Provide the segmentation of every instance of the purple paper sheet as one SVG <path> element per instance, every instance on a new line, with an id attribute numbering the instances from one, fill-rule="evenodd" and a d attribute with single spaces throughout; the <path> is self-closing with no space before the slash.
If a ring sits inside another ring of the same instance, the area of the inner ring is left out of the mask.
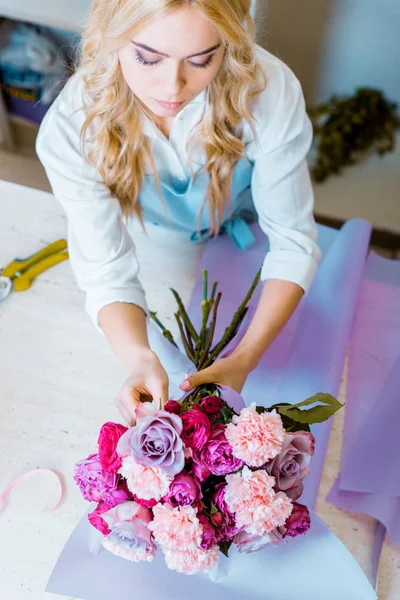
<path id="1" fill-rule="evenodd" d="M 131 600 L 133 590 L 145 600 L 187 600 L 201 600 L 207 593 L 222 600 L 254 600 L 274 598 L 281 600 L 321 600 L 342 600 L 347 597 L 357 600 L 374 600 L 376 596 L 362 570 L 341 543 L 314 514 L 313 525 L 307 535 L 252 555 L 238 555 L 234 551 L 228 562 L 222 559 L 218 570 L 210 575 L 183 576 L 167 570 L 160 552 L 153 563 L 134 565 L 103 551 L 96 555 L 90 552 L 88 543 L 90 527 L 85 516 L 78 525 L 61 554 L 47 586 L 47 591 L 78 597 L 87 600 L 108 600 L 115 597 L 121 600 Z M 371 228 L 369 224 L 359 219 L 347 223 L 340 232 L 319 226 L 319 241 L 324 257 L 310 292 L 305 296 L 288 324 L 271 346 L 258 367 L 250 376 L 243 391 L 244 400 L 268 404 L 278 401 L 297 402 L 320 391 L 336 394 L 339 387 L 346 348 L 354 316 Z M 216 335 L 220 335 L 260 267 L 267 248 L 266 236 L 254 225 L 256 243 L 245 252 L 238 251 L 227 238 L 220 237 L 207 244 L 189 308 L 191 314 L 197 316 L 202 294 L 201 269 L 208 268 L 210 283 L 218 278 L 223 295 Z M 330 427 L 329 423 L 315 427 L 317 450 L 302 502 L 314 506 L 327 445 Z M 165 344 L 150 327 L 152 345 L 165 359 L 168 371 L 177 382 L 188 367 L 188 362 L 179 352 Z M 261 290 L 261 284 L 251 301 L 254 308 Z M 283 564 L 290 577 L 279 577 Z"/>
<path id="2" fill-rule="evenodd" d="M 270 405 L 279 401 L 294 403 L 321 392 L 337 395 L 339 389 L 347 347 L 358 299 L 364 265 L 369 243 L 371 228 L 370 224 L 360 219 L 355 219 L 346 223 L 339 232 L 319 225 L 319 243 L 323 252 L 323 258 L 314 282 L 287 325 L 269 348 L 255 371 L 250 376 L 243 390 L 245 400 L 256 398 L 258 404 Z M 253 227 L 256 243 L 243 254 L 224 237 L 218 238 L 206 247 L 200 269 L 208 269 L 211 280 L 218 280 L 224 293 L 220 306 L 221 317 L 217 323 L 216 338 L 222 334 L 236 308 L 253 281 L 256 270 L 261 264 L 266 252 L 266 240 L 259 228 Z M 332 424 L 331 420 L 312 428 L 317 441 L 317 451 L 313 459 L 311 475 L 307 478 L 302 501 L 311 506 L 315 504 Z M 199 300 L 202 296 L 202 277 L 199 271 L 188 312 L 198 317 Z M 254 308 L 259 300 L 261 289 L 259 285 L 249 305 Z"/>
<path id="3" fill-rule="evenodd" d="M 381 524 L 377 530 L 375 549 L 375 578 L 385 529 L 387 529 L 393 543 L 400 545 L 400 484 L 396 472 L 400 463 L 400 452 L 398 444 L 398 426 L 400 412 L 400 261 L 389 260 L 371 253 L 366 263 L 357 314 L 349 348 L 349 363 L 347 389 L 347 398 L 341 468 L 341 472 L 326 500 L 340 508 L 366 513 L 377 519 Z"/>

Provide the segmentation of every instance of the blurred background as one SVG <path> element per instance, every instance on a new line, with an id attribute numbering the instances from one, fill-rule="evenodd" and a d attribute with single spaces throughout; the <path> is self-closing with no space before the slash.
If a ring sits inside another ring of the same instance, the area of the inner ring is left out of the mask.
<path id="1" fill-rule="evenodd" d="M 314 126 L 314 142 L 309 155 L 316 201 L 315 212 L 318 221 L 336 227 L 351 217 L 361 217 L 370 221 L 374 228 L 372 243 L 382 254 L 400 259 L 400 123 L 398 106 L 400 102 L 400 0 L 262 0 L 254 0 L 252 9 L 257 29 L 257 42 L 286 62 L 301 81 L 310 117 Z M 86 21 L 91 0 L 0 0 L 0 179 L 47 191 L 51 190 L 44 171 L 35 154 L 35 139 L 41 119 L 73 70 L 73 61 L 80 42 L 80 32 Z"/>

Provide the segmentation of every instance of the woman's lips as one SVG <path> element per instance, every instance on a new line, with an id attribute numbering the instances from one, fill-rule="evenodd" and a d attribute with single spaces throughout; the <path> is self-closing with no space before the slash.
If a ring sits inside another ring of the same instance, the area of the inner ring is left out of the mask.
<path id="1" fill-rule="evenodd" d="M 178 108 L 184 104 L 184 101 L 180 102 L 167 102 L 159 100 L 156 100 L 157 103 L 164 108 L 170 109 L 174 109 Z"/>

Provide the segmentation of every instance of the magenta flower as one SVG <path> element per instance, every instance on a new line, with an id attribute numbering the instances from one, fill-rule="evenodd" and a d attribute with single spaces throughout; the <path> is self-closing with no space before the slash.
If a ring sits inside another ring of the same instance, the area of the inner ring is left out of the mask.
<path id="1" fill-rule="evenodd" d="M 120 438 L 127 430 L 125 426 L 111 422 L 106 422 L 100 430 L 98 438 L 98 456 L 101 467 L 106 473 L 116 474 L 121 466 L 121 460 L 117 452 L 117 445 Z"/>
<path id="2" fill-rule="evenodd" d="M 111 509 L 105 502 L 100 502 L 97 506 L 92 512 L 88 514 L 88 519 L 93 527 L 94 527 L 104 535 L 108 535 L 111 531 L 111 530 L 106 522 L 101 516 L 104 513 Z"/>
<path id="3" fill-rule="evenodd" d="M 200 500 L 202 496 L 201 487 L 199 481 L 189 474 L 185 473 L 181 473 L 176 475 L 171 484 L 167 495 L 162 500 L 175 507 L 180 506 L 192 505 Z"/>
<path id="4" fill-rule="evenodd" d="M 164 408 L 164 410 L 170 413 L 179 415 L 181 411 L 181 404 L 177 401 L 173 400 L 169 400 L 166 404 Z"/>
<path id="5" fill-rule="evenodd" d="M 224 405 L 223 400 L 216 396 L 209 396 L 203 398 L 200 404 L 202 410 L 211 416 L 217 418 L 221 415 L 221 411 Z"/>
<path id="6" fill-rule="evenodd" d="M 119 475 L 108 473 L 102 470 L 98 456 L 94 454 L 81 461 L 78 461 L 75 466 L 74 479 L 78 486 L 85 500 L 90 501 L 99 502 L 103 501 L 111 508 L 131 498 L 132 496 L 125 483 Z"/>
<path id="7" fill-rule="evenodd" d="M 287 520 L 285 521 L 284 528 L 287 531 L 284 533 L 284 537 L 288 536 L 293 537 L 306 533 L 309 530 L 311 522 L 310 516 L 308 508 L 304 505 L 293 501 L 293 509 Z"/>
<path id="8" fill-rule="evenodd" d="M 213 505 L 217 508 L 219 512 L 212 515 L 214 521 L 218 527 L 218 541 L 229 541 L 239 532 L 239 528 L 236 525 L 235 515 L 229 508 L 225 500 L 225 495 L 227 484 L 225 483 L 220 483 L 215 487 L 215 491 L 212 499 Z"/>
<path id="9" fill-rule="evenodd" d="M 214 427 L 209 438 L 200 449 L 194 451 L 193 456 L 193 461 L 199 465 L 202 469 L 207 469 L 213 474 L 223 476 L 236 471 L 244 465 L 243 461 L 233 456 L 232 448 L 225 436 L 225 426 L 221 424 Z"/>
<path id="10" fill-rule="evenodd" d="M 201 448 L 209 438 L 211 430 L 211 423 L 207 415 L 201 411 L 197 405 L 194 408 L 181 414 L 183 425 L 182 440 L 187 446 L 195 450 Z"/>
<path id="11" fill-rule="evenodd" d="M 207 549 L 214 545 L 217 541 L 217 537 L 215 529 L 206 515 L 201 514 L 197 516 L 202 528 L 202 534 L 201 549 Z"/>

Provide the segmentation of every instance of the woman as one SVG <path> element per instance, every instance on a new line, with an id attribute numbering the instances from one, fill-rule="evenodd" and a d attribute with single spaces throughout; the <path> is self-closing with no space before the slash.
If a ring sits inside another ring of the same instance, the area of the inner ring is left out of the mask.
<path id="1" fill-rule="evenodd" d="M 205 382 L 229 386 L 240 392 L 248 375 L 290 317 L 313 279 L 320 256 L 313 213 L 313 194 L 305 158 L 312 142 L 312 130 L 299 81 L 282 61 L 254 44 L 254 29 L 250 14 L 250 0 L 94 0 L 88 25 L 84 33 L 81 62 L 77 70 L 46 115 L 39 132 L 37 150 L 53 188 L 69 219 L 69 255 L 79 285 L 86 293 L 87 310 L 131 372 L 116 401 L 124 420 L 132 424 L 136 404 L 150 396 L 162 404 L 168 399 L 168 377 L 156 355 L 149 348 L 146 326 L 147 308 L 144 291 L 138 279 L 138 265 L 134 242 L 139 222 L 150 232 L 160 227 L 171 228 L 199 241 L 225 230 L 244 249 L 251 241 L 251 233 L 244 220 L 256 216 L 271 245 L 262 268 L 263 292 L 252 322 L 236 352 L 180 384 L 183 391 Z"/>

